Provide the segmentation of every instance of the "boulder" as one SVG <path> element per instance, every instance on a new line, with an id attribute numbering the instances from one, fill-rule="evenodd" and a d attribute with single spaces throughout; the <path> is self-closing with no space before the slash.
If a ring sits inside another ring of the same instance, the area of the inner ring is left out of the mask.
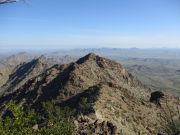
<path id="1" fill-rule="evenodd" d="M 164 97 L 164 93 L 160 91 L 154 91 L 156 92 L 152 92 L 151 95 L 150 100 L 149 101 L 157 105 L 157 106 L 161 106 L 160 101 L 160 99 Z"/>

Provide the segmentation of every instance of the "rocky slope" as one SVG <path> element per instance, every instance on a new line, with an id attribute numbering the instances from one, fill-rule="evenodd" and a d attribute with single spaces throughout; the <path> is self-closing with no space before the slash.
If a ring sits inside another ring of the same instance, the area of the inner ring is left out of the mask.
<path id="1" fill-rule="evenodd" d="M 91 134 L 94 132 L 92 127 L 95 126 L 101 128 L 104 122 L 112 123 L 110 124 L 105 123 L 105 128 L 108 130 L 109 134 L 121 134 L 121 133 L 129 135 L 147 134 L 156 134 L 161 128 L 162 124 L 158 115 L 162 109 L 149 102 L 150 94 L 150 90 L 145 87 L 141 82 L 134 77 L 120 64 L 105 58 L 100 57 L 92 53 L 90 53 L 73 63 L 61 65 L 57 65 L 47 68 L 48 66 L 41 61 L 34 60 L 21 66 L 15 73 L 10 76 L 8 83 L 10 84 L 0 98 L 1 107 L 5 103 L 11 100 L 14 100 L 23 104 L 34 107 L 39 109 L 43 101 L 53 101 L 62 106 L 68 106 L 76 109 L 78 114 L 82 114 L 87 116 L 90 122 L 85 124 L 90 128 L 88 128 L 80 121 L 76 120 L 77 134 L 81 134 L 80 131 L 84 130 L 85 134 Z M 176 99 L 168 96 L 167 98 L 172 105 L 174 104 L 179 105 Z M 94 120 L 101 121 L 98 125 Z M 8 90 L 12 87 L 13 85 L 13 90 Z M 100 134 L 101 130 L 96 131 Z M 114 131 L 114 127 L 116 127 L 116 131 Z"/>
<path id="2" fill-rule="evenodd" d="M 37 76 L 42 73 L 49 67 L 50 67 L 50 65 L 47 60 L 44 56 L 42 56 L 36 59 L 31 60 L 33 61 L 28 62 L 24 63 L 26 62 L 20 64 L 13 69 L 15 70 L 12 70 L 10 76 L 9 74 L 9 78 L 5 84 L 3 85 L 1 89 L 6 92 L 6 93 L 15 91 L 26 83 L 26 81 L 27 81 L 32 78 Z"/>
<path id="3" fill-rule="evenodd" d="M 20 53 L 7 57 L 5 57 L 1 59 L 0 60 L 0 87 L 5 84 L 9 77 L 9 76 L 16 67 L 18 65 L 24 62 L 28 62 L 34 58 L 33 56 L 28 53 L 24 52 L 20 52 Z"/>
<path id="4" fill-rule="evenodd" d="M 39 59 L 40 56 L 41 58 L 40 54 L 32 54 L 24 52 L 21 52 L 16 54 L 6 57 L 8 56 L 4 57 L 0 56 L 0 87 L 4 85 L 7 81 L 9 79 L 9 75 L 12 74 L 22 66 L 23 66 L 27 63 L 29 63 L 34 59 Z M 48 63 L 48 65 L 53 65 L 57 63 L 65 64 L 68 63 L 72 62 L 78 59 L 73 57 L 72 57 L 69 55 L 63 55 L 59 56 L 53 55 L 44 54 L 43 56 L 45 60 L 46 58 L 46 63 Z M 0 90 L 1 92 L 1 87 Z"/>
<path id="5" fill-rule="evenodd" d="M 9 74 L 11 73 L 14 68 L 14 66 L 12 66 L 5 64 L 1 62 L 0 63 L 0 88 L 4 83 L 5 85 L 5 83 L 8 79 L 9 78 Z"/>
<path id="6" fill-rule="evenodd" d="M 3 60 L 2 61 L 2 62 L 12 66 L 17 65 L 23 62 L 27 62 L 33 59 L 35 57 L 30 54 L 26 52 L 21 52 L 16 54 L 15 54 L 8 57 Z"/>

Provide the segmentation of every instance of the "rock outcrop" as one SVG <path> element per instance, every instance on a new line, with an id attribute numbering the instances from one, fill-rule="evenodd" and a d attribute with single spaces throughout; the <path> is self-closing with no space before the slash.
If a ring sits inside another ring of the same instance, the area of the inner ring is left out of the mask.
<path id="1" fill-rule="evenodd" d="M 75 121 L 76 129 L 76 133 L 74 134 L 79 135 L 101 135 L 99 134 L 104 135 L 117 135 L 117 127 L 110 122 L 108 121 L 97 120 L 99 119 L 92 120 L 86 117 L 80 117 Z"/>

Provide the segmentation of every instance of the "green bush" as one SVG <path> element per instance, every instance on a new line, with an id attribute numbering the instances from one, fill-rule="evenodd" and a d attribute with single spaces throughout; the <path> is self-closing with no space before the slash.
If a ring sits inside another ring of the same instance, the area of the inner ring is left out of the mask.
<path id="1" fill-rule="evenodd" d="M 4 118 L 5 119 L 0 118 L 0 134 L 5 135 L 72 135 L 74 131 L 73 116 L 74 112 L 72 109 L 68 108 L 61 108 L 49 102 L 48 103 L 44 103 L 44 106 L 48 114 L 48 124 L 40 129 L 35 131 L 32 127 L 34 127 L 32 126 L 38 123 L 38 122 L 42 117 L 39 115 L 33 110 L 28 109 L 27 113 L 23 111 L 23 107 L 18 104 L 13 103 L 15 102 L 11 102 L 5 106 L 10 111 L 11 111 L 13 115 L 12 117 L 8 116 Z"/>
<path id="2" fill-rule="evenodd" d="M 40 132 L 41 132 L 42 135 L 72 135 L 74 131 L 73 116 L 75 111 L 74 111 L 71 109 L 67 107 L 63 108 L 61 108 L 49 102 L 45 102 L 47 103 L 44 103 L 44 106 L 46 110 L 48 113 L 48 122 L 49 120 L 47 127 L 42 128 Z"/>
<path id="3" fill-rule="evenodd" d="M 33 134 L 33 131 L 32 126 L 36 123 L 37 123 L 39 117 L 38 116 L 33 110 L 28 110 L 28 111 L 26 114 L 23 110 L 23 107 L 19 105 L 14 103 L 15 102 L 10 102 L 10 103 L 6 105 L 6 107 L 11 113 L 12 111 L 13 117 L 8 116 L 5 118 L 4 119 L 0 118 L 0 133 L 3 135 L 29 135 Z"/>

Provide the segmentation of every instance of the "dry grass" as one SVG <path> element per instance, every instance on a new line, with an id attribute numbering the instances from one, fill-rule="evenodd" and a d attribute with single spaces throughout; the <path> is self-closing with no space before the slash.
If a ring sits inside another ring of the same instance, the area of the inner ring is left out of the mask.
<path id="1" fill-rule="evenodd" d="M 178 97 L 178 102 L 176 106 L 171 106 L 166 99 L 165 105 L 162 109 L 162 112 L 160 113 L 160 117 L 163 122 L 162 121 L 163 125 L 163 129 L 165 133 L 170 134 L 174 134 L 178 131 L 180 131 L 180 106 L 179 108 L 180 103 L 180 99 Z"/>

